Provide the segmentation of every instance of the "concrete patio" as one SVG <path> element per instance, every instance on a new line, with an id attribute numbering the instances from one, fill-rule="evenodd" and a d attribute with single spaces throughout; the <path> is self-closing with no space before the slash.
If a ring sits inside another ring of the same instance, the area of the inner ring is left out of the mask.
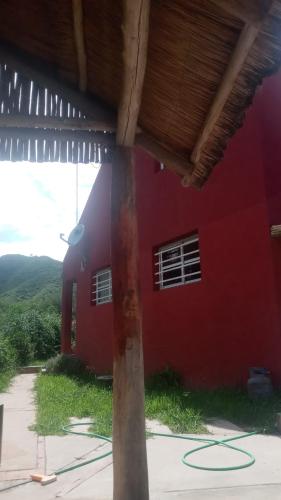
<path id="1" fill-rule="evenodd" d="M 14 486 L 28 480 L 31 473 L 35 471 L 50 473 L 62 467 L 90 459 L 110 449 L 110 444 L 104 444 L 99 440 L 86 437 L 69 435 L 61 437 L 57 436 L 39 437 L 27 428 L 34 422 L 35 415 L 32 390 L 35 375 L 18 375 L 7 394 L 1 394 L 1 401 L 5 406 L 2 463 L 0 469 L 0 494 L 4 499 L 25 500 L 39 499 L 48 500 L 59 498 L 73 500 L 108 500 L 112 498 L 112 461 L 110 456 L 100 461 L 58 476 L 57 481 L 47 486 L 42 486 L 38 483 L 30 483 Z M 196 443 L 159 437 L 149 439 L 147 443 L 149 468 L 151 500 L 182 499 L 191 500 L 242 498 L 256 500 L 268 498 L 276 500 L 281 498 L 281 442 L 279 436 L 271 436 L 257 435 L 235 443 L 253 453 L 257 462 L 251 467 L 237 471 L 223 472 L 215 472 L 201 471 L 184 466 L 181 462 L 181 457 L 186 451 L 195 447 Z M 215 447 L 195 455 L 192 459 L 196 464 L 219 466 L 236 465 L 246 460 L 243 456 L 224 448 Z M 216 439 L 242 432 L 237 428 L 226 421 L 217 421 L 208 427 Z M 152 423 L 153 429 L 158 430 L 157 424 Z M 159 431 L 167 431 L 161 427 Z"/>

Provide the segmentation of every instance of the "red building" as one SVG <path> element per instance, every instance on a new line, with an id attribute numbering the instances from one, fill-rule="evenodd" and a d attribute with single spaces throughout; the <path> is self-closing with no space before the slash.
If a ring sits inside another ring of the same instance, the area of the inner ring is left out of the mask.
<path id="1" fill-rule="evenodd" d="M 241 384 L 246 381 L 250 366 L 265 366 L 271 371 L 274 382 L 281 384 L 281 239 L 271 237 L 270 225 L 281 224 L 281 74 L 267 80 L 258 92 L 242 127 L 229 144 L 224 157 L 202 191 L 182 187 L 178 178 L 140 150 L 136 151 L 141 290 L 143 307 L 144 360 L 146 373 L 156 372 L 168 366 L 181 373 L 187 385 L 206 387 Z M 76 353 L 98 373 L 107 373 L 112 371 L 112 352 L 111 341 L 113 325 L 110 285 L 110 199 L 111 165 L 104 164 L 99 173 L 81 219 L 85 227 L 84 237 L 77 246 L 69 248 L 64 261 L 62 348 L 67 353 L 70 349 L 72 283 L 77 282 L 77 328 Z"/>

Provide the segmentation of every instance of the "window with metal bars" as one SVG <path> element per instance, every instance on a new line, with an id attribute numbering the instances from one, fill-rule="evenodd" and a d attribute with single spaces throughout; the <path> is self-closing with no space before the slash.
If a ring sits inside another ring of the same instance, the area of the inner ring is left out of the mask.
<path id="1" fill-rule="evenodd" d="M 91 304 L 98 305 L 105 303 L 112 302 L 112 283 L 111 268 L 106 268 L 97 272 L 92 275 L 91 284 Z"/>
<path id="2" fill-rule="evenodd" d="M 155 259 L 155 284 L 157 288 L 162 289 L 197 282 L 201 280 L 200 254 L 199 251 L 199 238 L 197 234 L 167 245 L 158 248 L 154 255 Z"/>

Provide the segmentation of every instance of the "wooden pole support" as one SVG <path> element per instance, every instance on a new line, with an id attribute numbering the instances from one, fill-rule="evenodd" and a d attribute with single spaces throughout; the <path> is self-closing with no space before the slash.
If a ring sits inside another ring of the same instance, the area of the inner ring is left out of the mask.
<path id="1" fill-rule="evenodd" d="M 4 404 L 1 404 L 0 407 L 0 463 L 1 465 L 2 457 L 2 447 L 3 429 L 3 424 L 4 408 Z"/>
<path id="2" fill-rule="evenodd" d="M 112 209 L 111 213 L 112 269 L 114 324 L 114 343 L 113 390 L 113 442 L 114 500 L 149 500 L 146 449 L 144 407 L 144 387 L 141 312 L 138 271 L 138 246 L 135 177 L 134 154 L 132 147 L 117 146 L 113 162 L 112 173 Z"/>
<path id="3" fill-rule="evenodd" d="M 61 349 L 63 353 L 68 353 L 68 354 L 72 353 L 71 342 L 71 336 L 72 314 L 72 304 L 73 286 L 73 282 L 69 280 L 65 280 L 62 292 L 62 314 L 61 337 Z"/>
<path id="4" fill-rule="evenodd" d="M 87 88 L 87 59 L 86 54 L 84 37 L 83 16 L 83 9 L 82 0 L 72 0 L 73 20 L 74 33 L 75 43 L 77 55 L 77 60 L 79 75 L 79 87 L 80 91 L 85 92 Z"/>

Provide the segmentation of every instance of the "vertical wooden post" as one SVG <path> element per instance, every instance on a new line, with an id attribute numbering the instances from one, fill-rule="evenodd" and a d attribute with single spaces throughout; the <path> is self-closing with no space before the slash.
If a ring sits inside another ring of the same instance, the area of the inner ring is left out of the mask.
<path id="1" fill-rule="evenodd" d="M 146 450 L 144 404 L 144 389 L 141 312 L 138 271 L 138 246 L 135 183 L 134 151 L 132 147 L 117 146 L 112 169 L 112 205 L 111 209 L 112 225 L 112 274 L 114 318 L 114 356 L 113 379 L 113 440 L 114 500 L 149 500 Z"/>
<path id="2" fill-rule="evenodd" d="M 62 294 L 61 307 L 62 311 L 61 334 L 61 351 L 64 353 L 72 353 L 71 342 L 71 337 L 72 315 L 72 300 L 73 282 L 66 279 L 63 283 Z"/>
<path id="3" fill-rule="evenodd" d="M 2 447 L 3 429 L 3 424 L 4 408 L 4 404 L 0 404 L 0 465 L 2 461 Z"/>

